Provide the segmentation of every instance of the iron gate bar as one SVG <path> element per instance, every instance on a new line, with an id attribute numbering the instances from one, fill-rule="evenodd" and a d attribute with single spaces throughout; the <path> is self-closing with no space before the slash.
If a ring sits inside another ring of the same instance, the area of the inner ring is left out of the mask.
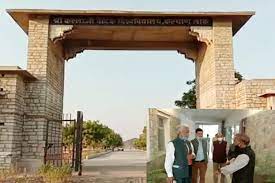
<path id="1" fill-rule="evenodd" d="M 74 130 L 73 137 L 72 161 L 72 165 L 71 166 L 76 170 L 74 171 L 78 171 L 78 175 L 81 176 L 82 174 L 82 150 L 83 150 L 82 146 L 83 134 L 82 136 L 83 130 L 83 112 L 81 111 L 77 111 L 77 119 L 71 119 L 71 115 L 70 113 L 70 118 L 69 120 L 65 119 L 51 119 L 47 118 L 47 123 L 46 130 L 47 130 L 45 143 L 44 160 L 44 164 L 48 163 L 47 162 L 48 149 L 52 147 L 53 145 L 54 144 L 49 144 L 48 140 L 49 136 L 48 134 L 49 128 L 49 123 L 52 122 L 73 122 L 73 126 Z M 63 149 L 63 145 L 61 145 L 62 152 L 61 157 L 61 164 L 63 159 L 63 157 L 62 159 Z"/>
<path id="2" fill-rule="evenodd" d="M 48 145 L 48 132 L 49 124 L 49 120 L 47 120 L 46 129 L 46 137 L 45 141 L 44 154 L 44 163 L 46 166 L 47 162 L 47 155 L 48 147 L 47 149 Z"/>
<path id="3" fill-rule="evenodd" d="M 75 143 L 76 145 L 75 141 L 76 139 L 75 138 L 76 134 L 75 136 L 76 130 L 75 131 L 76 127 L 76 120 L 74 120 L 73 123 L 73 127 L 74 131 L 73 136 L 73 142 L 72 157 L 72 163 L 71 168 L 74 168 L 76 159 L 75 158 Z M 71 114 L 70 117 L 71 119 Z"/>
<path id="4" fill-rule="evenodd" d="M 77 111 L 77 124 L 76 122 L 77 127 L 76 130 L 77 128 L 76 135 L 76 154 L 75 169 L 76 173 L 78 171 L 79 175 L 81 175 L 82 168 L 81 166 L 82 162 L 81 157 L 82 159 L 82 134 L 83 118 L 83 113 L 81 111 Z"/>
<path id="5" fill-rule="evenodd" d="M 53 119 L 47 118 L 46 133 L 45 145 L 44 150 L 44 164 L 47 164 L 47 159 L 48 149 L 51 148 L 50 144 L 48 143 L 48 139 L 49 123 L 50 121 L 55 122 L 74 122 L 74 128 L 75 130 L 75 126 L 76 120 L 74 119 L 67 120 Z M 73 140 L 73 147 L 72 162 L 72 166 L 74 166 L 75 158 L 75 138 Z M 61 164 L 62 162 L 62 157 L 61 159 Z M 74 135 L 75 137 L 75 132 L 74 131 Z M 62 146 L 61 147 L 62 149 Z"/>
<path id="6" fill-rule="evenodd" d="M 76 173 L 79 169 L 79 151 L 80 153 L 79 143 L 76 142 L 79 142 L 80 136 L 79 137 L 80 133 L 79 135 L 80 127 L 80 125 L 79 120 L 77 115 L 76 130 L 76 139 L 75 137 L 76 145 L 75 143 L 76 148 L 76 152 L 75 157 L 76 155 L 75 160 L 75 171 Z"/>
<path id="7" fill-rule="evenodd" d="M 82 145 L 83 137 L 83 113 L 79 111 L 78 112 L 80 119 L 79 118 L 80 122 L 79 120 L 80 126 L 80 132 L 79 130 L 80 138 L 79 140 L 81 141 L 79 143 L 80 149 L 79 156 L 80 154 L 79 161 L 80 161 L 79 164 L 79 169 L 78 176 L 81 176 L 82 174 L 82 153 L 83 149 Z"/>

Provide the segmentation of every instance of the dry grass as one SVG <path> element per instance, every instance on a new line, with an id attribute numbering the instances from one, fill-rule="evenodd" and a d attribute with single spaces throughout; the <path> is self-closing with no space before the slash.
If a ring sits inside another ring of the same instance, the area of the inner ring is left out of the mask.
<path id="1" fill-rule="evenodd" d="M 0 183 L 66 183 L 71 181 L 72 173 L 70 166 L 66 165 L 64 165 L 60 167 L 57 167 L 49 164 L 47 165 L 43 165 L 39 170 L 37 174 L 33 175 L 24 175 L 19 173 L 14 169 L 0 169 Z"/>
<path id="2" fill-rule="evenodd" d="M 11 178 L 17 175 L 17 171 L 15 169 L 11 168 L 7 169 L 0 169 L 0 183 L 2 180 L 2 182 L 7 179 Z"/>
<path id="3" fill-rule="evenodd" d="M 50 164 L 46 164 L 48 165 L 44 165 L 39 169 L 39 173 L 38 174 L 42 177 L 45 182 L 46 183 L 64 183 L 69 181 L 72 175 L 72 170 L 70 166 L 68 165 L 64 165 L 60 167 L 57 167 Z"/>

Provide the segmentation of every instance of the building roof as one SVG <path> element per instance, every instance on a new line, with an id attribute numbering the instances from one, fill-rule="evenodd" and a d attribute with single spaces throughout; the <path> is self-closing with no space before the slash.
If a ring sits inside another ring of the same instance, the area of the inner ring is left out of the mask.
<path id="1" fill-rule="evenodd" d="M 27 71 L 20 68 L 21 67 L 15 66 L 0 66 L 0 74 L 15 74 L 20 76 L 27 80 L 36 80 L 37 78 L 35 77 Z"/>
<path id="2" fill-rule="evenodd" d="M 269 89 L 265 91 L 266 92 L 258 96 L 261 97 L 266 98 L 275 96 L 275 90 L 273 90 Z"/>
<path id="3" fill-rule="evenodd" d="M 84 16 L 93 15 L 104 16 L 102 15 L 109 16 L 150 16 L 154 17 L 161 16 L 163 17 L 168 16 L 175 16 L 201 17 L 224 18 L 228 18 L 232 20 L 233 36 L 241 29 L 241 27 L 256 13 L 252 11 L 232 12 L 164 12 L 142 11 L 129 11 L 107 10 L 63 10 L 41 9 L 8 9 L 7 11 L 10 15 L 24 31 L 28 34 L 28 22 L 31 15 L 79 15 Z"/>

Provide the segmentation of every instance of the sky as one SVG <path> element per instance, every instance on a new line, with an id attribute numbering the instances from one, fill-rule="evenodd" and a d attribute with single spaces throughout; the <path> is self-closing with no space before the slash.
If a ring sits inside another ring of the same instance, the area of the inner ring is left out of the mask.
<path id="1" fill-rule="evenodd" d="M 121 134 L 124 140 L 136 137 L 141 133 L 147 119 L 147 112 L 149 107 L 168 108 L 175 108 L 174 101 L 180 98 L 183 92 L 189 89 L 185 83 L 195 77 L 194 64 L 190 60 L 186 60 L 184 56 L 171 51 L 86 51 L 66 63 L 65 70 L 64 113 L 70 113 L 75 114 L 77 110 L 83 110 L 85 119 L 99 120 Z M 0 0 L 0 48 L 1 52 L 0 65 L 17 65 L 26 70 L 27 60 L 27 36 L 11 18 L 4 9 L 15 8 L 51 9 L 128 10 L 169 11 L 256 11 L 256 15 L 249 20 L 246 24 L 234 37 L 234 59 L 235 69 L 241 73 L 246 79 L 261 78 L 275 78 L 275 61 L 274 57 L 275 49 L 275 27 L 274 14 L 275 0 L 244 0 L 240 1 L 232 0 L 175 0 L 171 1 L 165 0 L 112 0 L 45 0 L 41 1 L 35 0 Z"/>

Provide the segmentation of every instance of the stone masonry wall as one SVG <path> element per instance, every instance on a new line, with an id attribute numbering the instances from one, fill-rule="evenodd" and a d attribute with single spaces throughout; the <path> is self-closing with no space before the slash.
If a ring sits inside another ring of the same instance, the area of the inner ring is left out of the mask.
<path id="1" fill-rule="evenodd" d="M 147 152 L 148 156 L 147 169 L 147 177 L 151 171 L 156 170 L 163 169 L 164 162 L 165 158 L 165 152 L 163 152 L 159 151 L 158 146 L 159 148 L 158 139 L 158 134 L 159 118 L 162 117 L 163 119 L 163 116 L 159 110 L 157 109 L 149 109 L 149 128 L 147 128 L 147 133 L 148 137 L 147 142 Z M 168 118 L 166 122 L 168 122 L 168 128 L 165 129 L 168 130 L 169 128 L 169 141 L 175 138 L 176 138 L 177 134 L 176 132 L 176 128 L 180 123 L 180 119 L 176 118 L 176 117 L 171 115 L 165 114 L 165 117 Z"/>
<path id="2" fill-rule="evenodd" d="M 275 114 L 274 110 L 270 110 L 268 111 L 263 111 L 255 114 L 246 118 L 246 134 L 250 137 L 252 150 L 253 149 L 255 151 L 256 155 L 256 173 L 259 174 L 268 174 L 266 175 L 273 173 L 274 175 L 275 165 L 275 139 L 274 135 L 275 127 Z"/>
<path id="3" fill-rule="evenodd" d="M 22 149 L 21 150 L 22 136 L 22 129 L 24 121 L 23 117 L 24 111 L 24 100 L 25 88 L 23 79 L 19 75 L 5 74 L 6 75 L 0 74 L 0 88 L 3 88 L 6 94 L 4 96 L 0 96 L 0 121 L 1 125 L 0 126 L 0 167 L 7 168 L 12 166 L 16 166 L 17 162 L 21 157 Z"/>
<path id="4" fill-rule="evenodd" d="M 243 81 L 239 83 L 235 86 L 235 92 L 236 98 L 235 96 L 236 100 L 235 98 L 236 102 L 236 108 L 239 109 L 245 109 L 246 107 L 246 96 L 245 83 L 247 82 Z"/>
<path id="5" fill-rule="evenodd" d="M 22 145 L 23 147 L 21 166 L 26 167 L 31 171 L 36 169 L 42 165 L 44 159 L 46 146 L 46 142 L 53 144 L 51 148 L 47 150 L 47 154 L 46 158 L 53 159 L 60 159 L 61 153 L 61 124 L 60 120 L 62 119 L 63 102 L 64 72 L 64 60 L 55 54 L 57 50 L 52 47 L 52 43 L 49 39 L 49 21 L 48 17 L 33 17 L 29 22 L 29 28 L 28 59 L 28 63 L 27 67 L 29 72 L 37 78 L 38 80 L 34 82 L 30 82 L 26 84 L 26 119 L 24 125 L 24 141 Z M 58 161 L 52 161 L 56 164 L 60 163 L 60 160 Z"/>
<path id="6" fill-rule="evenodd" d="M 168 136 L 168 138 L 169 141 L 174 139 L 177 135 L 176 128 L 179 124 L 180 126 L 180 119 L 176 118 L 176 117 L 171 115 L 165 114 L 165 118 L 157 109 L 149 109 L 149 129 L 148 127 L 149 133 L 148 131 L 149 137 L 149 144 L 150 144 L 148 148 L 150 160 L 155 158 L 162 154 L 164 154 L 164 152 L 160 152 L 159 148 L 158 139 L 159 118 L 161 118 L 165 119 L 165 130 L 169 130 L 170 131 L 165 131 L 165 134 L 170 136 Z"/>
<path id="7" fill-rule="evenodd" d="M 172 140 L 176 138 L 177 136 L 177 128 L 180 124 L 181 123 L 179 118 L 177 118 L 173 116 L 171 116 L 170 121 L 170 140 Z"/>
<path id="8" fill-rule="evenodd" d="M 236 108 L 239 109 L 267 109 L 267 101 L 265 98 L 259 97 L 259 95 L 264 94 L 268 89 L 275 90 L 275 79 L 256 79 L 254 80 L 244 80 L 238 84 L 236 86 Z"/>

